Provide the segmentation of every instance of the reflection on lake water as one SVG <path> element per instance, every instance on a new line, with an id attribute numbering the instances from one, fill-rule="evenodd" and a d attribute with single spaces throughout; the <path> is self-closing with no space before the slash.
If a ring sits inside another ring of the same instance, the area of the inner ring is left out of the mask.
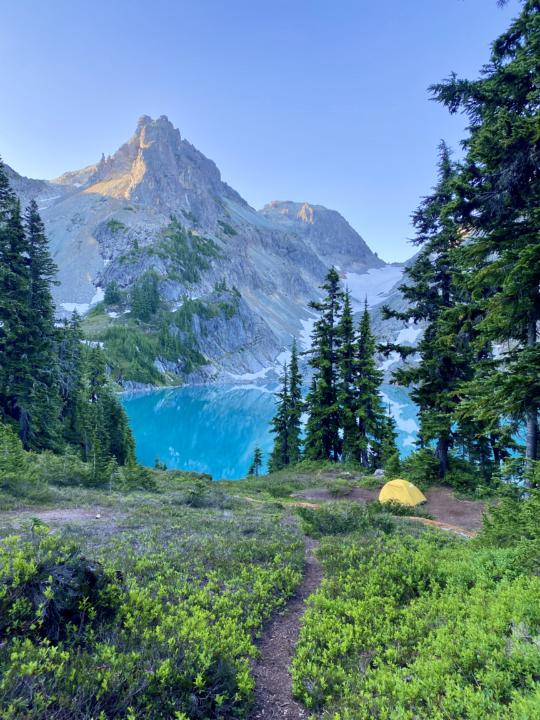
<path id="1" fill-rule="evenodd" d="M 146 392 L 126 393 L 121 396 L 136 440 L 138 461 L 152 467 L 157 457 L 171 469 L 181 469 L 212 474 L 214 478 L 235 479 L 245 477 L 257 445 L 261 448 L 266 461 L 274 440 L 268 428 L 275 408 L 274 388 L 220 385 L 216 386 L 191 386 L 161 389 Z M 400 451 L 407 453 L 411 451 L 416 431 L 416 416 L 414 407 L 403 390 L 391 386 L 383 386 L 384 396 L 398 422 Z"/>

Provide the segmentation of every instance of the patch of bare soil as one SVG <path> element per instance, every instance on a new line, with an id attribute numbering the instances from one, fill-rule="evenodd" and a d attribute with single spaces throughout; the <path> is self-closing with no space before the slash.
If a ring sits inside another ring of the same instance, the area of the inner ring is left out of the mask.
<path id="1" fill-rule="evenodd" d="M 35 510 L 13 511 L 5 512 L 0 515 L 0 520 L 6 520 L 15 526 L 19 526 L 24 522 L 28 521 L 35 518 L 43 522 L 48 525 L 59 525 L 95 522 L 107 522 L 110 518 L 111 512 L 108 510 L 104 511 L 98 508 L 94 509 L 90 508 L 58 508 L 46 510 Z"/>
<path id="2" fill-rule="evenodd" d="M 475 531 L 480 530 L 482 523 L 482 516 L 485 506 L 485 502 L 474 500 L 463 500 L 456 498 L 452 490 L 448 488 L 439 486 L 433 486 L 426 491 L 427 502 L 421 506 L 427 512 L 437 521 L 449 527 L 444 529 Z M 377 500 L 380 490 L 355 487 L 345 499 L 354 500 L 360 502 L 367 502 Z M 318 500 L 329 501 L 334 499 L 327 489 L 314 489 L 300 492 L 295 496 L 307 500 Z"/>
<path id="3" fill-rule="evenodd" d="M 469 530 L 480 530 L 482 523 L 482 515 L 485 507 L 485 503 L 481 501 L 463 500 L 456 498 L 451 489 L 443 487 L 434 486 L 426 492 L 427 503 L 422 506 L 435 520 Z"/>
<path id="4" fill-rule="evenodd" d="M 314 554 L 316 542 L 306 537 L 306 563 L 304 577 L 294 597 L 289 603 L 283 613 L 276 615 L 265 629 L 259 646 L 260 656 L 253 669 L 255 680 L 255 701 L 249 720 L 300 720 L 308 717 L 308 711 L 292 697 L 292 683 L 289 670 L 298 637 L 301 620 L 305 610 L 305 601 L 318 587 L 322 578 L 322 570 Z"/>
<path id="5" fill-rule="evenodd" d="M 295 496 L 296 497 L 308 500 L 319 500 L 328 501 L 344 499 L 345 500 L 353 500 L 361 502 L 367 502 L 377 500 L 379 492 L 378 488 L 374 490 L 358 487 L 354 487 L 348 495 L 336 498 L 330 493 L 328 489 L 310 489 L 296 493 Z"/>

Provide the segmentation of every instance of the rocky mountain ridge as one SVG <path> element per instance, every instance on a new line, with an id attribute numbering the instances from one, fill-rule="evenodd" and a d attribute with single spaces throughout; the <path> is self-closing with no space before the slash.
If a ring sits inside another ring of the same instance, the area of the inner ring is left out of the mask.
<path id="1" fill-rule="evenodd" d="M 132 137 L 113 154 L 81 170 L 68 172 L 53 181 L 30 180 L 10 170 L 10 180 L 24 203 L 35 197 L 46 226 L 52 253 L 59 268 L 60 284 L 54 293 L 59 312 L 86 311 L 102 299 L 105 289 L 112 284 L 123 294 L 120 304 L 111 308 L 100 306 L 88 323 L 92 338 L 112 347 L 130 329 L 153 338 L 159 332 L 168 352 L 162 352 L 157 340 L 149 351 L 158 382 L 265 378 L 295 336 L 306 342 L 310 324 L 309 301 L 318 297 L 318 287 L 330 265 L 335 265 L 361 296 L 363 284 L 368 288 L 374 305 L 384 297 L 376 295 L 378 285 L 386 295 L 399 279 L 401 268 L 383 262 L 338 212 L 317 205 L 274 200 L 258 212 L 224 181 L 217 166 L 180 135 L 165 116 L 155 119 L 142 115 Z M 133 288 L 155 275 L 161 300 L 160 312 L 151 321 L 131 323 L 130 300 Z M 189 348 L 192 361 L 185 363 L 181 348 Z M 123 375 L 120 381 L 143 381 Z"/>

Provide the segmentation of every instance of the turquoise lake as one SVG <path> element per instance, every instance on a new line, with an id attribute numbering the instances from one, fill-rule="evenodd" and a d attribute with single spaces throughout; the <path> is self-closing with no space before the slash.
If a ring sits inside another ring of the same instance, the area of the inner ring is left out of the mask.
<path id="1" fill-rule="evenodd" d="M 157 457 L 171 469 L 182 469 L 211 474 L 214 479 L 236 479 L 245 477 L 257 445 L 261 447 L 266 461 L 272 447 L 273 437 L 269 431 L 269 424 L 275 409 L 274 388 L 220 385 L 222 386 L 189 386 L 123 394 L 121 398 L 130 420 L 137 446 L 138 461 L 145 465 L 153 466 Z M 400 452 L 407 454 L 412 450 L 417 428 L 415 409 L 404 390 L 386 385 L 382 387 L 383 396 L 398 424 Z"/>

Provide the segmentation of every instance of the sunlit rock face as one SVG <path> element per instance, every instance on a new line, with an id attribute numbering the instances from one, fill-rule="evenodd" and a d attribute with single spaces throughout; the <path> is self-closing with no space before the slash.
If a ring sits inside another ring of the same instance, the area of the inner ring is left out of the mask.
<path id="1" fill-rule="evenodd" d="M 162 299 L 168 308 L 178 308 L 186 298 L 207 298 L 219 282 L 238 290 L 242 298 L 234 317 L 215 319 L 194 330 L 208 355 L 209 365 L 191 381 L 224 379 L 232 374 L 249 378 L 272 368 L 296 335 L 307 346 L 312 316 L 307 308 L 309 301 L 317 298 L 319 286 L 329 266 L 337 265 L 344 279 L 354 276 L 357 295 L 362 296 L 363 276 L 376 304 L 384 299 L 396 277 L 395 266 L 386 265 L 338 212 L 307 203 L 273 201 L 258 212 L 223 181 L 217 165 L 188 142 L 164 115 L 156 119 L 142 115 L 131 138 L 110 156 L 104 156 L 92 166 L 66 173 L 52 181 L 30 180 L 9 169 L 10 179 L 24 203 L 36 197 L 48 234 L 51 250 L 59 269 L 60 285 L 53 290 L 60 315 L 76 307 L 83 312 L 102 297 L 104 288 L 113 280 L 123 289 L 129 290 L 139 277 L 150 269 L 159 274 Z M 213 242 L 217 254 L 189 280 L 174 270 L 175 257 L 152 253 L 173 218 L 187 230 Z M 380 282 L 384 292 L 373 294 L 373 285 Z"/>
<path id="2" fill-rule="evenodd" d="M 298 233 L 308 245 L 327 266 L 335 265 L 342 269 L 357 272 L 362 272 L 374 267 L 382 267 L 386 264 L 372 251 L 358 234 L 339 213 L 319 205 L 312 205 L 306 202 L 302 203 L 287 201 L 272 201 L 260 211 L 263 216 L 282 227 L 285 232 Z"/>

